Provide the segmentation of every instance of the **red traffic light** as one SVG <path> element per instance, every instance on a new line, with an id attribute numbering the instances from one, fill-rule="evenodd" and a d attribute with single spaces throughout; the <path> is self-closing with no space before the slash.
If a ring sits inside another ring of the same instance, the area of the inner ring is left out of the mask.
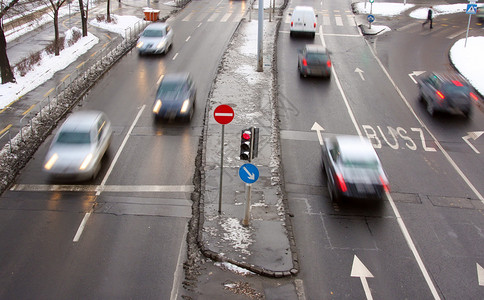
<path id="1" fill-rule="evenodd" d="M 249 131 L 244 131 L 242 134 L 242 139 L 246 140 L 250 140 L 251 136 L 251 132 Z"/>

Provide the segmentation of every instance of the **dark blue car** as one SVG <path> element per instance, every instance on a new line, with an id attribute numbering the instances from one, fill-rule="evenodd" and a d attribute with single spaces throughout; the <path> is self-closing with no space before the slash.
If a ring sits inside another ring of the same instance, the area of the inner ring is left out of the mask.
<path id="1" fill-rule="evenodd" d="M 175 74 L 166 74 L 159 85 L 153 107 L 153 113 L 156 119 L 163 119 L 167 120 L 182 119 L 189 122 L 192 119 L 194 111 L 196 96 L 196 89 L 193 81 L 191 77 L 188 73 L 177 73 Z"/>

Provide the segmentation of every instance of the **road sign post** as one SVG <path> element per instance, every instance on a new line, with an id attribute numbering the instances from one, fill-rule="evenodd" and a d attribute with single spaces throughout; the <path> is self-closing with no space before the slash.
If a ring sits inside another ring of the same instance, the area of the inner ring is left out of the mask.
<path id="1" fill-rule="evenodd" d="M 233 110 L 230 106 L 226 105 L 219 105 L 214 111 L 214 118 L 218 123 L 222 125 L 221 140 L 221 151 L 220 174 L 219 198 L 218 212 L 220 215 L 222 207 L 222 194 L 223 172 L 223 168 L 224 146 L 224 126 L 232 121 L 235 115 Z"/>
<path id="2" fill-rule="evenodd" d="M 251 195 L 252 183 L 256 182 L 259 176 L 259 172 L 257 167 L 254 165 L 249 163 L 242 165 L 239 169 L 239 175 L 242 180 L 246 183 L 246 202 L 245 215 L 241 225 L 246 226 L 249 226 L 250 215 L 251 199 Z"/>
<path id="3" fill-rule="evenodd" d="M 470 26 L 471 18 L 473 14 L 476 14 L 477 8 L 477 6 L 476 1 L 470 1 L 469 0 L 470 4 L 467 4 L 466 14 L 470 15 L 469 16 L 467 29 L 466 33 L 466 37 L 464 47 L 466 47 L 468 36 Z"/>

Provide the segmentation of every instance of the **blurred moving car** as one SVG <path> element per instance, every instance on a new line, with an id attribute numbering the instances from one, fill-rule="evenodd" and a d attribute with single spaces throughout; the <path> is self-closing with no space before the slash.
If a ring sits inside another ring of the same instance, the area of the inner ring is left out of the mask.
<path id="1" fill-rule="evenodd" d="M 309 6 L 296 6 L 291 14 L 290 12 L 289 15 L 291 16 L 290 25 L 290 36 L 292 37 L 296 34 L 310 34 L 311 37 L 314 38 L 316 33 L 317 27 L 317 16 L 315 13 L 313 8 Z"/>
<path id="2" fill-rule="evenodd" d="M 478 100 L 477 96 L 473 91 L 472 87 L 463 77 L 458 74 L 443 74 L 434 72 L 429 75 L 417 79 L 419 90 L 419 100 L 426 103 L 428 113 L 433 116 L 436 111 L 445 112 L 462 112 L 465 117 L 469 117 L 472 111 L 472 102 Z"/>
<path id="3" fill-rule="evenodd" d="M 156 22 L 148 25 L 141 34 L 139 38 L 136 46 L 140 55 L 145 54 L 166 54 L 172 45 L 173 41 L 173 31 L 169 25 L 165 23 L 160 22 Z"/>
<path id="4" fill-rule="evenodd" d="M 196 98 L 196 88 L 191 75 L 187 73 L 176 73 L 172 74 L 165 74 L 158 88 L 153 106 L 153 112 L 155 119 L 173 119 L 180 118 L 190 122 L 193 116 Z"/>
<path id="5" fill-rule="evenodd" d="M 330 80 L 331 72 L 331 61 L 327 49 L 321 45 L 309 44 L 304 46 L 304 48 L 299 50 L 298 55 L 298 68 L 301 77 L 312 76 L 323 76 Z"/>
<path id="6" fill-rule="evenodd" d="M 60 128 L 54 137 L 46 156 L 43 168 L 52 178 L 75 180 L 85 180 L 95 178 L 101 167 L 101 161 L 109 146 L 111 141 L 112 133 L 111 124 L 104 113 L 99 111 L 80 111 L 70 115 Z"/>
<path id="7" fill-rule="evenodd" d="M 360 198 L 371 198 L 382 199 L 389 188 L 389 183 L 376 152 L 368 139 L 357 136 L 344 135 L 340 135 L 324 139 L 324 143 L 322 151 L 322 162 L 328 181 L 328 188 L 330 196 L 333 201 L 338 201 L 341 197 Z"/>
<path id="8" fill-rule="evenodd" d="M 477 9 L 476 16 L 479 22 L 484 22 L 484 6 L 479 6 Z"/>

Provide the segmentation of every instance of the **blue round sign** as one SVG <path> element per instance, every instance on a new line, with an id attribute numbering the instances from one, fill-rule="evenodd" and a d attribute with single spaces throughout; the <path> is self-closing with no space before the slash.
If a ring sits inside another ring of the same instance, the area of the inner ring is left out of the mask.
<path id="1" fill-rule="evenodd" d="M 374 23 L 375 19 L 374 15 L 371 15 L 371 14 L 367 16 L 367 18 L 368 22 L 372 23 L 373 21 Z"/>
<path id="2" fill-rule="evenodd" d="M 239 175 L 242 180 L 246 183 L 250 184 L 256 182 L 259 177 L 259 173 L 258 169 L 255 165 L 251 164 L 243 164 L 239 169 Z"/>

